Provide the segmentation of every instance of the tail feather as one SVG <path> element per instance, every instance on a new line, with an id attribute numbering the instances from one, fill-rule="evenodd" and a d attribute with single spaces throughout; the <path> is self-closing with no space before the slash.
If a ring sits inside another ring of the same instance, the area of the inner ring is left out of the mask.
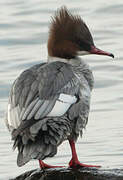
<path id="1" fill-rule="evenodd" d="M 46 158 L 46 157 L 50 157 L 54 156 L 57 152 L 57 149 L 58 145 L 62 143 L 70 134 L 70 123 L 67 118 L 63 117 L 59 118 L 59 120 L 56 116 L 54 119 L 50 118 L 41 122 L 39 121 L 35 124 L 29 128 L 25 129 L 24 130 L 24 131 L 19 134 L 17 134 L 16 133 L 17 129 L 13 134 L 15 135 L 16 134 L 16 136 L 14 136 L 14 148 L 18 147 L 18 153 L 17 164 L 18 166 L 22 166 L 28 162 L 32 159 L 37 159 L 42 160 Z M 41 128 L 39 129 L 38 127 L 37 129 L 37 125 Z"/>
<path id="2" fill-rule="evenodd" d="M 46 157 L 50 157 L 54 156 L 57 152 L 57 147 L 51 144 L 47 145 L 44 144 L 38 141 L 37 142 L 33 142 L 29 143 L 28 144 L 24 146 L 23 151 L 21 151 L 18 153 L 17 164 L 20 167 L 27 163 L 28 162 L 32 159 L 37 159 L 42 160 L 46 158 Z"/>

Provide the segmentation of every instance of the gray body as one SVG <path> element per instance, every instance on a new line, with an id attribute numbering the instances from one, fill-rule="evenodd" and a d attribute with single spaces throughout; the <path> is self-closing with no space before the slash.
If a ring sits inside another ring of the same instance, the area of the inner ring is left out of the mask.
<path id="1" fill-rule="evenodd" d="M 8 106 L 8 112 L 6 120 L 7 127 L 8 127 L 12 135 L 12 139 L 14 140 L 14 148 L 18 147 L 18 155 L 17 162 L 18 166 L 22 166 L 30 160 L 33 159 L 38 159 L 42 160 L 48 157 L 54 156 L 57 152 L 57 148 L 64 140 L 69 139 L 77 140 L 79 134 L 82 135 L 82 131 L 85 127 L 87 123 L 88 119 L 90 104 L 90 94 L 93 87 L 93 76 L 91 71 L 88 65 L 84 61 L 79 58 L 67 60 L 66 59 L 51 57 L 48 63 L 40 64 L 36 65 L 25 71 L 19 76 L 13 84 L 10 94 Z M 53 107 L 59 108 L 60 106 L 67 108 L 62 111 L 62 108 L 57 110 L 62 113 L 56 112 L 54 115 L 55 108 L 53 112 Z M 67 102 L 67 96 L 70 100 L 70 102 Z"/>

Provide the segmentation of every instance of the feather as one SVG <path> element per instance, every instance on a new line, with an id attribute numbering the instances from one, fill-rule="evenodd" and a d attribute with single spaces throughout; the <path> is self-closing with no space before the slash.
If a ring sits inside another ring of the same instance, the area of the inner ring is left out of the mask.
<path id="1" fill-rule="evenodd" d="M 39 110 L 40 106 L 45 102 L 43 101 L 38 99 L 38 100 L 34 106 L 29 114 L 28 113 L 27 120 L 28 120 L 32 118 L 33 116 L 34 118 L 35 113 Z"/>
<path id="2" fill-rule="evenodd" d="M 48 107 L 48 106 L 50 103 L 50 102 L 46 100 L 46 102 L 45 100 L 43 104 L 40 104 L 40 108 L 38 110 L 35 114 L 34 117 L 35 119 L 39 119 L 43 117 L 43 115 Z"/>
<path id="3" fill-rule="evenodd" d="M 23 115 L 22 113 L 22 120 L 26 119 L 29 114 L 33 108 L 37 103 L 39 100 L 39 98 L 36 98 L 35 100 L 31 102 L 31 103 L 26 109 L 24 113 Z"/>
<path id="4" fill-rule="evenodd" d="M 43 119 L 45 120 L 41 120 L 35 123 L 35 124 L 30 127 L 30 133 L 34 135 L 34 134 L 37 135 L 37 134 L 41 128 L 43 124 L 47 122 L 47 119 Z"/>
<path id="5" fill-rule="evenodd" d="M 45 122 L 42 126 L 42 131 L 47 131 L 47 124 Z"/>

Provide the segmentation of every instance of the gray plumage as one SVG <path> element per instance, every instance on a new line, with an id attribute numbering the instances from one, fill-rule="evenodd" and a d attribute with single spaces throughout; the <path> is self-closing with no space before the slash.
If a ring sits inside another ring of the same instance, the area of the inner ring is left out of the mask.
<path id="1" fill-rule="evenodd" d="M 7 126 L 12 134 L 12 138 L 14 141 L 14 148 L 18 147 L 18 154 L 17 163 L 19 167 L 23 165 L 32 159 L 39 159 L 43 160 L 47 157 L 53 157 L 57 152 L 57 148 L 64 140 L 68 139 L 72 139 L 76 140 L 86 126 L 88 119 L 90 104 L 90 93 L 93 87 L 93 76 L 91 71 L 87 64 L 82 60 L 78 58 L 67 61 L 64 58 L 63 63 L 60 58 L 54 58 L 54 62 L 50 62 L 36 65 L 29 69 L 23 72 L 14 83 L 11 89 L 9 98 L 8 111 L 6 122 Z M 57 116 L 57 111 L 55 115 L 50 116 L 50 113 L 54 113 L 53 111 L 56 103 L 65 106 L 66 108 L 61 114 Z M 70 98 L 70 102 L 65 102 L 67 101 L 66 97 Z"/>

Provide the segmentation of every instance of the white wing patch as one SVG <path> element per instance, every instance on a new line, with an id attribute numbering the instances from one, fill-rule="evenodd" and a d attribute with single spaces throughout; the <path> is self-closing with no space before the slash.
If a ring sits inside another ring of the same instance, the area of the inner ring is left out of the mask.
<path id="1" fill-rule="evenodd" d="M 73 96 L 66 94 L 62 94 L 64 93 L 60 94 L 59 98 L 56 102 L 52 110 L 47 116 L 52 116 L 53 117 L 57 116 L 61 116 L 65 114 L 71 105 L 75 103 L 77 100 L 78 99 L 74 96 Z"/>
<path id="2" fill-rule="evenodd" d="M 24 108 L 20 109 L 19 105 L 13 108 L 11 104 L 8 104 L 8 122 L 9 126 L 16 129 L 20 124 L 22 120 L 26 119 L 28 120 L 32 118 L 33 116 L 36 119 L 42 118 L 44 114 L 47 109 L 51 104 L 49 102 L 51 101 L 43 101 L 38 98 L 37 98 L 33 101 L 32 101 L 30 105 L 26 108 Z M 54 106 L 50 113 L 47 115 L 45 116 L 50 116 L 54 117 L 57 116 L 61 116 L 65 114 L 71 105 L 75 103 L 77 100 L 78 99 L 74 96 L 68 95 L 69 94 L 64 94 L 62 93 L 56 101 Z"/>

